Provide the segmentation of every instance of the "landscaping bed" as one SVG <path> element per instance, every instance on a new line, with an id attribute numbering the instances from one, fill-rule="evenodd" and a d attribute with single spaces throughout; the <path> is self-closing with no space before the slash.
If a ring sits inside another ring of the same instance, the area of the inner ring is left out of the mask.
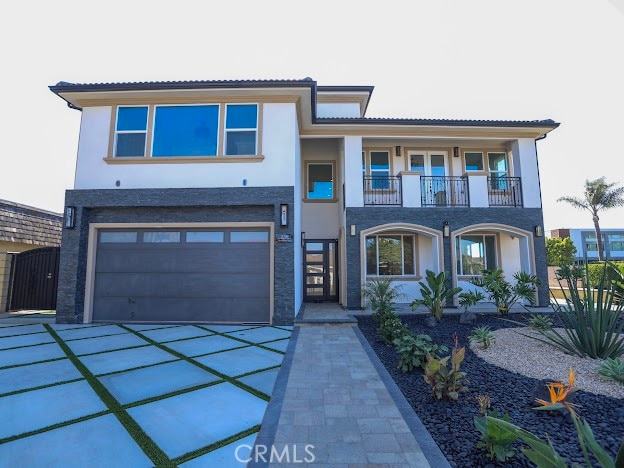
<path id="1" fill-rule="evenodd" d="M 511 422 L 541 437 L 549 436 L 555 448 L 569 462 L 584 463 L 574 426 L 569 417 L 533 410 L 532 407 L 540 381 L 505 369 L 489 363 L 476 355 L 468 345 L 468 336 L 475 326 L 490 326 L 493 330 L 517 327 L 495 315 L 479 314 L 476 324 L 461 324 L 458 316 L 445 316 L 434 329 L 425 327 L 425 315 L 402 315 L 401 319 L 414 334 L 429 334 L 434 342 L 452 348 L 454 335 L 458 336 L 459 346 L 466 346 L 465 359 L 460 369 L 467 373 L 468 391 L 461 393 L 457 402 L 434 399 L 431 395 L 431 387 L 424 381 L 422 369 L 417 369 L 410 373 L 404 373 L 397 369 L 398 356 L 394 347 L 384 343 L 377 334 L 377 325 L 370 316 L 358 316 L 359 327 L 378 356 L 452 466 L 467 467 L 480 467 L 497 464 L 490 460 L 485 449 L 475 447 L 481 438 L 473 423 L 473 417 L 480 414 L 476 396 L 487 395 L 491 400 L 491 407 L 502 413 L 509 413 Z M 575 395 L 575 403 L 580 405 L 578 413 L 588 421 L 598 442 L 614 457 L 624 439 L 624 400 L 579 390 Z M 504 466 L 534 466 L 519 452 L 514 458 L 505 462 Z M 543 353 L 544 362 L 554 359 L 554 354 L 547 349 Z M 512 319 L 523 322 L 528 315 L 513 314 Z M 565 380 L 567 375 L 549 376 L 547 380 Z M 523 359 L 523 355 L 519 353 L 516 359 Z M 517 443 L 519 449 L 523 444 Z"/>

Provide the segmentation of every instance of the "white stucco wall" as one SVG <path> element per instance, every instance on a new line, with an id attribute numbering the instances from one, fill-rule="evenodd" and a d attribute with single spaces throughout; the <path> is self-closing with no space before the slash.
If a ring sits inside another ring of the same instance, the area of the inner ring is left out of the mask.
<path id="1" fill-rule="evenodd" d="M 362 162 L 362 137 L 356 136 L 344 136 L 344 174 L 346 205 L 348 207 L 364 207 L 363 185 Z"/>
<path id="2" fill-rule="evenodd" d="M 336 139 L 309 139 L 302 140 L 301 159 L 301 165 L 305 167 L 307 161 L 326 161 L 335 163 L 334 184 L 334 197 L 339 201 L 333 202 L 302 202 L 302 228 L 307 239 L 338 239 L 341 222 L 341 202 L 342 182 L 340 158 L 340 141 Z M 302 193 L 306 190 L 306 182 L 305 179 L 302 183 Z M 308 176 L 303 168 L 303 177 Z M 305 193 L 301 194 L 305 197 Z"/>
<path id="3" fill-rule="evenodd" d="M 509 281 L 513 281 L 512 278 L 514 274 L 522 270 L 520 255 L 520 244 L 518 236 L 513 238 L 508 234 L 501 233 L 499 236 L 500 246 L 500 252 L 501 256 L 500 263 L 501 268 L 504 272 L 506 277 Z"/>
<path id="4" fill-rule="evenodd" d="M 225 163 L 121 164 L 108 164 L 102 160 L 107 155 L 111 113 L 111 107 L 87 107 L 83 109 L 77 160 L 75 184 L 75 189 L 116 188 L 115 183 L 119 179 L 121 188 L 185 188 L 208 187 L 241 187 L 245 178 L 248 186 L 295 186 L 295 151 L 298 144 L 296 107 L 294 103 L 270 103 L 263 106 L 262 150 L 265 160 L 258 163 Z"/>
<path id="5" fill-rule="evenodd" d="M 511 146 L 514 171 L 514 176 L 521 177 L 523 201 L 526 208 L 541 208 L 541 198 L 537 154 L 535 145 L 535 141 L 531 138 L 521 138 L 513 141 Z"/>
<path id="6" fill-rule="evenodd" d="M 302 259 L 301 236 L 302 211 L 301 207 L 302 201 L 301 183 L 297 183 L 294 187 L 294 211 L 293 216 L 294 242 L 293 246 L 294 250 L 294 279 L 295 283 L 294 288 L 294 310 L 296 316 L 301 308 L 303 300 L 303 270 Z M 296 142 L 295 149 L 295 161 L 301 160 L 301 144 L 299 138 L 299 131 L 297 126 L 295 129 Z M 298 162 L 295 166 L 295 180 L 300 182 L 301 178 L 302 166 Z"/>
<path id="7" fill-rule="evenodd" d="M 360 117 L 360 107 L 359 103 L 317 103 L 317 109 L 316 111 L 317 117 L 323 118 L 332 117 Z"/>

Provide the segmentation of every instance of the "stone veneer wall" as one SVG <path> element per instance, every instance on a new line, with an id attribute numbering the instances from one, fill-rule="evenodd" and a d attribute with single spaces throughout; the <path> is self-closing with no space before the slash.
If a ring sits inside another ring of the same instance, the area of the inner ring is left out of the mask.
<path id="1" fill-rule="evenodd" d="M 489 208 L 408 208 L 398 207 L 346 208 L 346 223 L 348 231 L 350 225 L 356 225 L 356 236 L 347 236 L 347 285 L 348 289 L 347 304 L 348 309 L 361 309 L 360 289 L 364 279 L 360 277 L 360 231 L 380 225 L 391 223 L 407 223 L 421 225 L 441 231 L 444 221 L 448 221 L 452 231 L 471 225 L 483 223 L 494 223 L 507 225 L 533 232 L 535 225 L 543 226 L 542 210 L 538 208 L 507 208 L 503 207 Z M 544 237 L 534 237 L 534 245 L 536 273 L 541 283 L 538 289 L 538 306 L 547 306 L 549 302 L 548 278 Z M 452 271 L 450 238 L 443 238 L 444 260 L 444 269 L 448 272 Z"/>
<path id="2" fill-rule="evenodd" d="M 294 191 L 292 186 L 284 187 L 260 187 L 185 189 L 119 189 L 73 190 L 67 191 L 65 206 L 76 206 L 76 225 L 74 229 L 63 229 L 57 302 L 57 323 L 82 323 L 84 309 L 89 223 L 148 223 L 223 222 L 275 222 L 275 234 L 293 234 Z M 294 320 L 294 243 L 276 243 L 274 251 L 274 324 L 292 324 Z M 280 227 L 280 204 L 289 204 L 289 221 L 287 227 Z"/>

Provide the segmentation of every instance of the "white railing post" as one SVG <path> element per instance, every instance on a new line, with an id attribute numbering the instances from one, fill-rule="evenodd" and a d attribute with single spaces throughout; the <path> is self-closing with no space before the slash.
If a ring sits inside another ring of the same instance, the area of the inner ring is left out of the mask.
<path id="1" fill-rule="evenodd" d="M 478 172 L 480 173 L 473 173 L 467 174 L 468 184 L 469 189 L 470 207 L 489 207 L 489 200 L 487 180 L 487 175 L 484 173 Z"/>

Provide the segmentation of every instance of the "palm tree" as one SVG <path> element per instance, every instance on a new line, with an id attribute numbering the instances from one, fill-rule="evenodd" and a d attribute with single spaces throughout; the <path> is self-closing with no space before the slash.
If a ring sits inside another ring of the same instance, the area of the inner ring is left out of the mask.
<path id="1" fill-rule="evenodd" d="M 592 181 L 586 180 L 583 197 L 564 196 L 559 198 L 558 202 L 566 202 L 579 209 L 584 209 L 591 212 L 594 225 L 600 262 L 604 260 L 604 249 L 599 222 L 599 211 L 617 207 L 624 206 L 624 187 L 618 187 L 619 183 L 606 183 L 604 176 Z"/>

